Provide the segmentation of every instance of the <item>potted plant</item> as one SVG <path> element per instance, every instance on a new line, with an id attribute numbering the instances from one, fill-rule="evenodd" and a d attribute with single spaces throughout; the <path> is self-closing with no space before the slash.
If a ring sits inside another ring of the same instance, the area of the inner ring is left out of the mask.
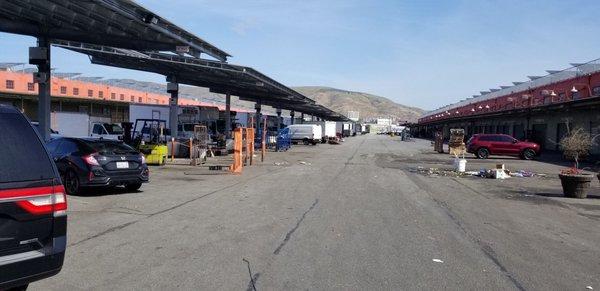
<path id="1" fill-rule="evenodd" d="M 579 169 L 579 163 L 580 159 L 585 157 L 589 152 L 592 146 L 592 142 L 589 134 L 587 134 L 582 128 L 578 128 L 571 131 L 560 141 L 559 146 L 565 157 L 575 162 L 572 168 L 562 170 L 559 176 L 561 180 L 564 195 L 567 197 L 578 198 L 583 199 L 587 197 L 587 189 L 590 187 L 593 177 L 590 173 L 585 173 Z"/>

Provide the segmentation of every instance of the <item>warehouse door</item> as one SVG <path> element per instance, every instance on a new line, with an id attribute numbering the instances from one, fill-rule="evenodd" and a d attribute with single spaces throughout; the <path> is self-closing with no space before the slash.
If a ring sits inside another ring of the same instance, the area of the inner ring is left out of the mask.
<path id="1" fill-rule="evenodd" d="M 568 127 L 566 123 L 560 123 L 558 124 L 557 125 L 557 130 L 556 139 L 555 144 L 556 142 L 555 149 L 558 150 L 560 149 L 559 146 L 560 141 L 568 134 Z"/>
<path id="2" fill-rule="evenodd" d="M 547 142 L 546 141 L 546 135 L 547 125 L 545 124 L 534 124 L 532 127 L 530 139 L 532 141 L 539 144 L 541 149 L 547 149 L 546 146 Z"/>

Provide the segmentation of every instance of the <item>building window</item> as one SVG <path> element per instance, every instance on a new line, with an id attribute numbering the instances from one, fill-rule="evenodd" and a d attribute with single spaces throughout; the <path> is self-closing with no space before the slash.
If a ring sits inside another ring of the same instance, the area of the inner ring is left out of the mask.
<path id="1" fill-rule="evenodd" d="M 135 96 L 131 95 L 130 97 L 130 101 L 133 102 L 135 102 Z"/>
<path id="2" fill-rule="evenodd" d="M 98 97 L 101 98 L 103 98 L 103 91 L 99 91 L 98 93 Z"/>
<path id="3" fill-rule="evenodd" d="M 108 116 L 110 115 L 110 107 L 106 106 L 108 107 L 104 107 L 102 108 L 103 112 L 103 115 Z"/>
<path id="4" fill-rule="evenodd" d="M 124 101 L 125 97 L 124 98 L 124 94 L 120 94 L 120 100 L 123 101 Z"/>
<path id="5" fill-rule="evenodd" d="M 34 83 L 28 82 L 27 85 L 28 91 L 34 91 L 35 89 Z"/>
<path id="6" fill-rule="evenodd" d="M 116 98 L 116 93 L 111 93 L 111 100 L 115 100 Z"/>
<path id="7" fill-rule="evenodd" d="M 73 95 L 77 96 L 78 94 L 79 96 L 79 88 L 73 88 Z"/>
<path id="8" fill-rule="evenodd" d="M 6 89 L 14 89 L 14 80 L 6 80 Z"/>
<path id="9" fill-rule="evenodd" d="M 138 97 L 138 102 L 140 103 L 144 102 L 143 101 L 142 97 Z"/>
<path id="10" fill-rule="evenodd" d="M 593 97 L 594 96 L 599 96 L 600 94 L 600 86 L 596 86 L 598 87 L 594 87 L 592 90 Z"/>
<path id="11" fill-rule="evenodd" d="M 65 86 L 61 86 L 60 89 L 60 93 L 63 94 L 67 94 L 67 87 Z"/>
<path id="12" fill-rule="evenodd" d="M 559 93 L 559 101 L 562 102 L 566 101 L 566 95 L 563 91 L 562 93 Z"/>
<path id="13" fill-rule="evenodd" d="M 88 97 L 93 97 L 93 90 L 88 90 L 87 93 Z"/>

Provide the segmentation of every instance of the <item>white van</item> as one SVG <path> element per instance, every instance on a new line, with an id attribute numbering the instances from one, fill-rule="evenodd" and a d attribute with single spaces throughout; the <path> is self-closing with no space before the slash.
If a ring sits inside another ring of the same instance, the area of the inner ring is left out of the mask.
<path id="1" fill-rule="evenodd" d="M 295 124 L 287 126 L 292 142 L 301 142 L 306 145 L 311 144 L 315 145 L 321 142 L 322 136 L 322 128 L 320 125 L 312 124 Z"/>

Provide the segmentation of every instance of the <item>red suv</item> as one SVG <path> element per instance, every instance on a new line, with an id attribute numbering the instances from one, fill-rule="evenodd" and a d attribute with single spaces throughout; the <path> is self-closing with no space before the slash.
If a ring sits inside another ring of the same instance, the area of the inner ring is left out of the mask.
<path id="1" fill-rule="evenodd" d="M 467 141 L 467 152 L 472 153 L 478 158 L 485 159 L 489 157 L 489 155 L 503 155 L 518 156 L 523 159 L 530 160 L 540 154 L 540 146 L 537 144 L 532 142 L 520 141 L 508 135 L 502 134 L 475 134 Z"/>

